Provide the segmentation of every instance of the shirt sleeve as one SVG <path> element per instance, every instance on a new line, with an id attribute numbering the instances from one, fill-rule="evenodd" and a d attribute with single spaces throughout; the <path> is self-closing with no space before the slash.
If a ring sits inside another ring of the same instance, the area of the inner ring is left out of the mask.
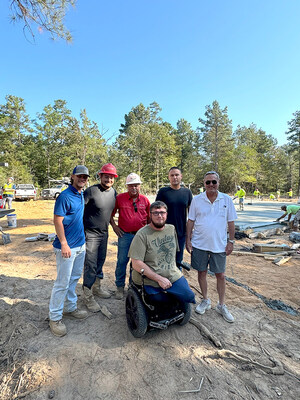
<path id="1" fill-rule="evenodd" d="M 196 210 L 195 203 L 195 199 L 192 199 L 189 211 L 188 218 L 189 220 L 194 221 L 195 221 L 196 217 Z"/>
<path id="2" fill-rule="evenodd" d="M 68 202 L 66 197 L 64 196 L 59 195 L 56 200 L 54 210 L 54 215 L 65 217 L 70 207 L 69 206 L 69 202 Z"/>
<path id="3" fill-rule="evenodd" d="M 146 250 L 146 238 L 141 235 L 142 234 L 137 233 L 131 243 L 128 255 L 128 257 L 139 260 L 144 262 L 145 258 Z"/>
<path id="4" fill-rule="evenodd" d="M 162 189 L 160 189 L 157 194 L 155 201 L 163 201 Z"/>
<path id="5" fill-rule="evenodd" d="M 91 192 L 90 188 L 88 188 L 84 191 L 83 196 L 84 194 L 84 201 L 85 205 L 89 202 L 90 196 L 90 190 Z"/>
<path id="6" fill-rule="evenodd" d="M 230 222 L 235 221 L 237 219 L 237 215 L 233 202 L 231 198 L 229 198 L 228 207 L 227 221 Z"/>

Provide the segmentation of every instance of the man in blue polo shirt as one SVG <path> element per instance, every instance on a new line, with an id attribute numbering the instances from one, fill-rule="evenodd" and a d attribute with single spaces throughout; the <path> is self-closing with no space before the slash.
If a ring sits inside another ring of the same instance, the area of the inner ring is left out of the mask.
<path id="1" fill-rule="evenodd" d="M 77 309 L 77 297 L 75 290 L 77 283 L 80 278 L 83 268 L 85 256 L 85 237 L 83 223 L 84 200 L 82 190 L 87 183 L 89 175 L 88 169 L 84 165 L 79 165 L 74 168 L 69 187 L 60 194 L 56 201 L 54 211 L 54 222 L 56 233 L 56 237 L 53 243 L 54 250 L 56 255 L 57 271 L 57 277 L 53 287 L 49 307 L 50 330 L 56 336 L 64 336 L 67 332 L 66 327 L 62 321 L 62 316 L 79 319 L 84 319 L 87 315 L 87 311 L 81 311 Z"/>

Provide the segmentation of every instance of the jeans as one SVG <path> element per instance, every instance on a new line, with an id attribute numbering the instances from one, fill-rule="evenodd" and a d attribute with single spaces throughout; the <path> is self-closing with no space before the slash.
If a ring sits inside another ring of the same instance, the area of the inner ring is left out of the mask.
<path id="1" fill-rule="evenodd" d="M 182 236 L 184 237 L 178 237 L 179 250 L 180 251 L 176 252 L 176 263 L 181 263 L 183 259 L 183 254 L 185 246 L 186 236 Z"/>
<path id="2" fill-rule="evenodd" d="M 165 290 L 159 287 L 154 287 L 149 285 L 145 285 L 145 290 L 149 295 L 153 295 L 153 300 L 158 301 L 156 302 L 164 301 L 165 297 L 165 292 L 170 293 L 176 297 L 181 301 L 185 303 L 195 303 L 195 296 L 193 292 L 190 288 L 186 279 L 183 276 L 173 283 L 171 287 Z"/>
<path id="3" fill-rule="evenodd" d="M 118 245 L 117 264 L 115 272 L 115 276 L 116 278 L 115 283 L 117 287 L 124 287 L 125 285 L 126 274 L 126 270 L 129 259 L 128 254 L 131 243 L 135 235 L 130 233 L 124 233 L 123 236 L 118 238 Z"/>
<path id="4" fill-rule="evenodd" d="M 56 255 L 57 273 L 57 277 L 52 290 L 49 307 L 49 318 L 53 321 L 57 321 L 62 319 L 63 309 L 69 313 L 77 309 L 77 297 L 75 290 L 78 280 L 80 279 L 83 268 L 85 255 L 85 243 L 84 245 L 71 249 L 71 258 L 66 258 L 62 257 L 60 249 L 53 248 Z"/>
<path id="5" fill-rule="evenodd" d="M 100 232 L 96 230 L 85 229 L 86 245 L 86 253 L 84 265 L 84 272 L 83 285 L 91 289 L 97 277 L 103 280 L 103 267 L 106 257 L 107 250 L 108 232 Z"/>
<path id="6" fill-rule="evenodd" d="M 12 203 L 13 197 L 6 197 L 4 194 L 3 199 L 3 209 L 6 209 L 6 204 L 8 205 L 8 209 L 11 209 L 12 207 Z"/>

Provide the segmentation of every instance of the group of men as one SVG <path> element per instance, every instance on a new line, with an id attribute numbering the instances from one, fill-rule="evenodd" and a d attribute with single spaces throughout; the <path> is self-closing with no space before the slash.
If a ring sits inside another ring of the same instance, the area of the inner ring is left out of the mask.
<path id="1" fill-rule="evenodd" d="M 99 183 L 85 189 L 89 176 L 88 168 L 80 164 L 74 168 L 69 187 L 58 196 L 54 210 L 54 223 L 57 235 L 53 245 L 56 256 L 57 276 L 52 291 L 49 308 L 50 329 L 55 336 L 65 336 L 66 327 L 62 320 L 63 316 L 79 319 L 87 318 L 87 312 L 77 308 L 77 297 L 75 289 L 83 269 L 83 283 L 84 303 L 89 311 L 98 312 L 100 307 L 94 296 L 109 298 L 112 294 L 102 286 L 103 274 L 103 266 L 106 258 L 109 222 L 118 237 L 118 249 L 115 273 L 116 299 L 123 299 L 128 261 L 132 261 L 132 279 L 135 283 L 140 284 L 140 271 L 144 270 L 145 284 L 152 293 L 158 294 L 162 291 L 170 292 L 187 302 L 195 303 L 195 297 L 181 271 L 178 267 L 182 261 L 184 248 L 191 254 L 191 266 L 198 271 L 198 279 L 204 300 L 196 307 L 196 313 L 203 314 L 212 307 L 208 295 L 207 274 L 208 266 L 216 276 L 219 301 L 215 309 L 228 322 L 235 321 L 225 305 L 225 272 L 226 256 L 232 252 L 234 241 L 234 221 L 237 217 L 233 203 L 229 196 L 218 191 L 220 180 L 217 172 L 211 170 L 204 175 L 204 191 L 193 198 L 191 191 L 182 186 L 182 173 L 178 167 L 171 167 L 168 175 L 170 186 L 160 189 L 155 202 L 150 205 L 148 198 L 140 193 L 141 179 L 136 173 L 129 174 L 126 179 L 127 191 L 118 195 L 113 187 L 114 179 L 118 177 L 116 169 L 112 163 L 104 164 L 99 173 Z M 118 211 L 118 224 L 114 219 Z"/>

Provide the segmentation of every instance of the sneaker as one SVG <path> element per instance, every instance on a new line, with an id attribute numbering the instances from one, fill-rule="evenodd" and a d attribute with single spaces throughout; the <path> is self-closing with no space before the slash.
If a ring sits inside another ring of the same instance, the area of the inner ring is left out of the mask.
<path id="1" fill-rule="evenodd" d="M 60 337 L 65 336 L 67 332 L 66 327 L 63 323 L 62 320 L 57 321 L 53 321 L 51 319 L 49 323 L 50 329 L 53 335 Z"/>
<path id="2" fill-rule="evenodd" d="M 234 322 L 234 318 L 230 312 L 228 310 L 226 306 L 227 305 L 220 305 L 218 302 L 218 305 L 216 307 L 216 311 L 223 316 L 224 320 L 230 323 L 232 323 Z"/>
<path id="3" fill-rule="evenodd" d="M 119 300 L 122 300 L 124 296 L 124 287 L 117 287 L 117 289 L 116 293 L 115 298 Z"/>
<path id="4" fill-rule="evenodd" d="M 208 310 L 211 309 L 211 300 L 209 299 L 203 299 L 200 304 L 196 307 L 195 311 L 198 313 L 202 315 L 203 314 Z"/>
<path id="5" fill-rule="evenodd" d="M 71 312 L 63 312 L 63 316 L 70 318 L 79 319 L 85 319 L 88 315 L 89 314 L 85 311 L 83 310 L 79 310 L 77 309 Z"/>

